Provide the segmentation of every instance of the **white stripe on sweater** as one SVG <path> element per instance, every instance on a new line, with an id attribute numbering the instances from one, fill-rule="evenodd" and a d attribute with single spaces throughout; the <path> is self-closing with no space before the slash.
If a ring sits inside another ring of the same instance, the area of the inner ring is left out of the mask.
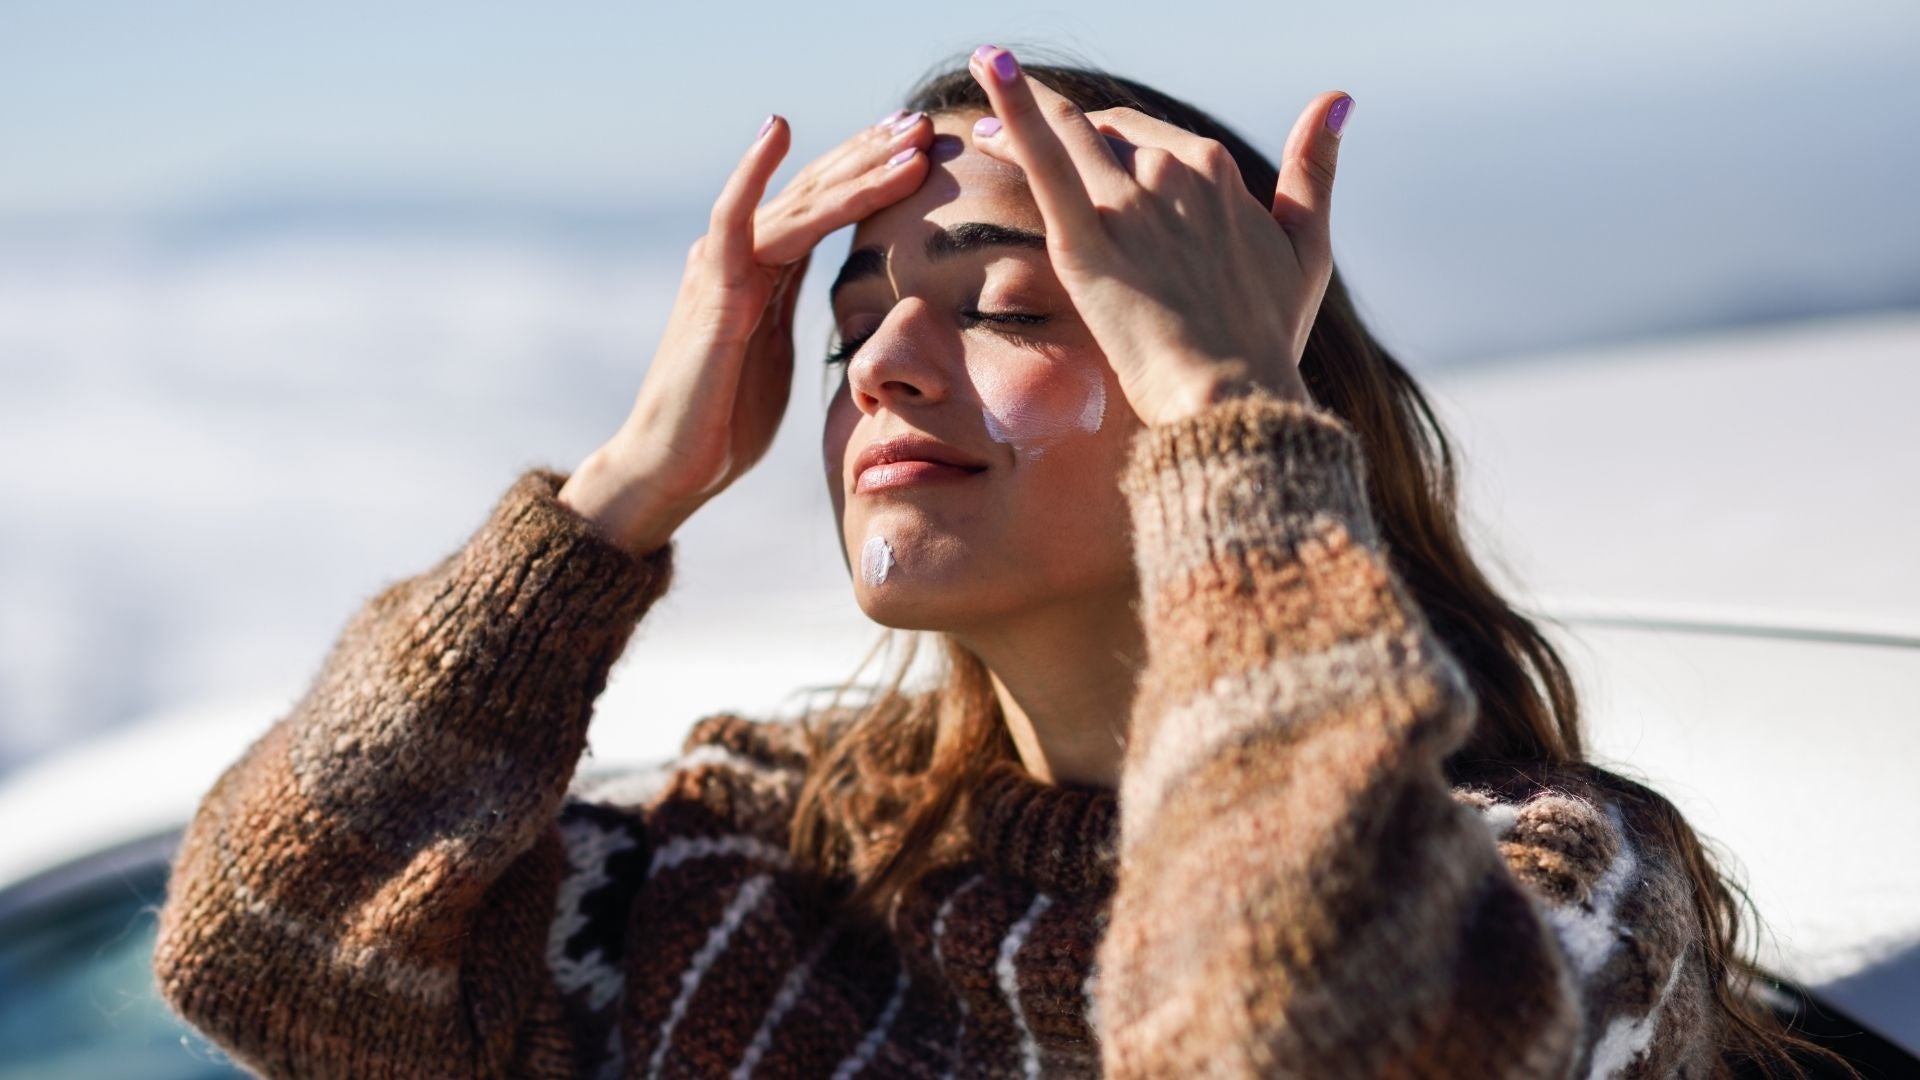
<path id="1" fill-rule="evenodd" d="M 1046 893 L 1037 893 L 1024 915 L 1014 923 L 1001 943 L 996 964 L 997 981 L 1008 1003 L 1020 1042 L 1024 1075 L 1029 1078 L 1040 1077 L 1039 1048 L 1025 1019 L 1020 999 L 1020 990 L 1015 958 L 1040 915 L 1052 904 L 1051 898 Z"/>
<path id="2" fill-rule="evenodd" d="M 229 885 L 237 906 L 262 924 L 267 931 L 289 937 L 312 949 L 333 972 L 357 980 L 375 982 L 389 992 L 438 1006 L 452 1000 L 458 991 L 458 969 L 451 963 L 433 965 L 418 963 L 394 947 L 376 941 L 344 942 L 331 922 L 323 926 L 306 921 L 266 901 L 247 883 L 235 880 Z"/>
<path id="3" fill-rule="evenodd" d="M 1479 815 L 1496 841 L 1503 840 L 1511 833 L 1517 822 L 1521 807 L 1511 802 L 1495 801 L 1477 810 Z"/>
<path id="4" fill-rule="evenodd" d="M 1626 835 L 1620 811 L 1611 803 L 1604 807 L 1618 843 L 1617 853 L 1606 871 L 1595 883 L 1586 904 L 1551 906 L 1545 910 L 1549 923 L 1572 960 L 1582 982 L 1602 967 L 1621 940 L 1616 915 L 1617 907 L 1638 871 L 1638 858 Z"/>
<path id="5" fill-rule="evenodd" d="M 597 948 L 577 959 L 567 956 L 566 943 L 590 921 L 580 906 L 585 896 L 609 884 L 606 866 L 610 857 L 637 846 L 634 837 L 623 828 L 607 828 L 592 819 L 578 818 L 564 822 L 561 831 L 570 871 L 560 882 L 555 905 L 555 917 L 550 923 L 546 954 L 548 966 L 559 989 L 568 995 L 587 987 L 587 1006 L 597 1013 L 622 995 L 625 976 L 619 965 Z"/>
<path id="6" fill-rule="evenodd" d="M 932 930 L 934 956 L 942 972 L 946 972 L 946 961 L 944 953 L 944 939 L 947 921 L 954 905 L 961 895 L 980 883 L 985 879 L 985 873 L 976 873 L 951 892 L 938 907 Z M 963 1015 L 965 1011 L 964 998 L 960 998 Z"/>
<path id="7" fill-rule="evenodd" d="M 910 982 L 909 974 L 903 967 L 898 975 L 893 993 L 873 1027 L 863 1038 L 854 1051 L 838 1065 L 832 1075 L 832 1080 L 849 1080 L 868 1065 L 883 1043 L 903 1004 Z"/>
<path id="8" fill-rule="evenodd" d="M 796 1002 L 809 979 L 813 968 L 838 933 L 836 928 L 825 932 L 803 960 L 789 971 L 748 1048 L 732 1074 L 733 1080 L 747 1080 L 753 1069 L 771 1048 L 775 1029 L 780 1021 Z"/>
<path id="9" fill-rule="evenodd" d="M 793 781 L 801 778 L 800 771 L 790 766 L 774 765 L 739 754 L 722 745 L 706 744 L 694 748 L 666 762 L 619 773 L 583 777 L 574 785 L 572 794 L 585 801 L 624 807 L 647 806 L 654 802 L 678 773 L 706 765 L 721 765 L 741 774 Z"/>
<path id="10" fill-rule="evenodd" d="M 786 850 L 754 836 L 742 834 L 708 837 L 676 837 L 657 848 L 648 872 L 650 879 L 661 872 L 691 860 L 725 856 L 738 856 L 756 860 L 784 870 L 790 866 L 791 858 Z"/>
<path id="11" fill-rule="evenodd" d="M 1097 1040 L 1101 1032 L 1097 991 L 1099 983 L 1099 966 L 1097 960 L 1089 964 L 1089 969 L 1083 984 L 1083 993 L 1086 1003 L 1086 1020 L 1090 1031 Z"/>
<path id="12" fill-rule="evenodd" d="M 771 875 L 763 873 L 750 878 L 742 885 L 688 968 L 681 976 L 682 986 L 659 1033 L 656 1046 L 649 1062 L 647 1075 L 654 1078 L 659 1075 L 675 1029 L 683 1017 L 690 1001 L 707 972 L 724 952 L 731 937 L 748 915 L 762 903 L 772 883 Z"/>
<path id="13" fill-rule="evenodd" d="M 1588 1075 L 1589 1080 L 1608 1080 L 1619 1075 L 1644 1054 L 1656 1033 L 1663 1008 L 1674 988 L 1687 958 L 1684 953 L 1676 958 L 1659 995 L 1647 1013 L 1638 1017 L 1618 1017 L 1611 1022 L 1596 1043 Z"/>
<path id="14" fill-rule="evenodd" d="M 933 952 L 937 963 L 944 976 L 947 966 L 944 951 L 944 938 L 947 920 L 955 903 L 959 896 L 984 880 L 984 873 L 976 873 L 947 896 L 937 910 L 933 926 Z M 945 1075 L 946 1080 L 952 1080 L 957 1066 L 960 1047 L 965 1033 L 968 1008 L 964 995 L 956 993 L 955 998 L 959 1007 L 960 1017 L 953 1039 L 953 1061 Z"/>

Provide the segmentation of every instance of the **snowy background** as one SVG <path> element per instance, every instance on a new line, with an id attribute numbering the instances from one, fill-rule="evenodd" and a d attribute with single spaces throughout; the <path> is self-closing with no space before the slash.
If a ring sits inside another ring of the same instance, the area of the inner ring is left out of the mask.
<path id="1" fill-rule="evenodd" d="M 1620 5 L 1552 13 L 1531 4 L 1251 6 L 1221 2 L 1076 8 L 983 3 L 964 9 L 838 4 L 830 11 L 646 10 L 586 2 L 541 19 L 447 4 L 270 11 L 248 5 L 10 4 L 0 11 L 0 777 L 61 747 L 159 712 L 291 699 L 354 607 L 388 581 L 423 568 L 464 539 L 522 467 L 571 467 L 625 416 L 665 317 L 682 258 L 718 185 L 769 109 L 791 118 L 797 145 L 781 177 L 885 111 L 926 67 L 984 41 L 1043 46 L 1143 79 L 1215 112 L 1272 154 L 1309 96 L 1339 86 L 1357 97 L 1336 200 L 1337 257 L 1377 328 L 1413 364 L 1434 375 L 1585 347 L 1829 315 L 1920 308 L 1919 5 L 1851 0 L 1831 5 Z M 844 678 L 872 636 L 847 594 L 817 461 L 820 379 L 805 363 L 772 458 L 682 532 L 683 575 L 634 650 L 681 664 L 673 694 L 616 688 L 653 706 L 665 745 L 698 709 L 742 704 L 705 679 L 747 652 L 816 632 L 829 649 L 769 659 L 787 685 Z M 844 232 L 818 252 L 799 320 L 803 361 L 827 343 L 825 285 L 847 246 Z"/>

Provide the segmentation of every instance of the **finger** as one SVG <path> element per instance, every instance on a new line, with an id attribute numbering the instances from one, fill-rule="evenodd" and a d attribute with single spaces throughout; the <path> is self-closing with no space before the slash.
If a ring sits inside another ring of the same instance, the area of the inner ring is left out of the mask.
<path id="1" fill-rule="evenodd" d="M 1300 115 L 1287 139 L 1272 207 L 1272 215 L 1297 242 L 1323 254 L 1330 251 L 1330 212 L 1340 139 L 1352 111 L 1353 99 L 1341 91 L 1330 91 L 1315 98 Z"/>
<path id="2" fill-rule="evenodd" d="M 902 109 L 846 138 L 841 144 L 811 161 L 797 173 L 787 190 L 801 190 L 810 186 L 822 186 L 858 175 L 873 164 L 884 160 L 901 147 L 910 143 L 925 146 L 932 136 L 932 120 L 923 112 L 908 112 Z"/>
<path id="3" fill-rule="evenodd" d="M 792 302 L 798 292 L 800 276 L 804 273 L 805 258 L 781 269 L 772 284 L 768 301 L 762 310 L 748 339 L 748 357 L 757 356 L 777 340 L 790 325 Z"/>
<path id="4" fill-rule="evenodd" d="M 811 251 L 787 267 L 777 308 L 774 331 L 779 334 L 790 334 L 799 297 L 810 262 Z"/>
<path id="5" fill-rule="evenodd" d="M 796 183 L 765 207 L 755 219 L 753 259 L 763 265 L 782 265 L 804 256 L 827 235 L 844 226 L 857 222 L 913 193 L 925 179 L 930 168 L 927 150 L 932 140 L 932 123 L 923 117 L 886 141 L 874 143 L 858 162 L 859 167 L 840 180 Z"/>
<path id="6" fill-rule="evenodd" d="M 782 402 L 791 378 L 794 360 L 793 337 L 793 316 L 810 256 L 805 256 L 784 269 L 774 295 L 749 340 L 740 377 L 748 392 L 764 394 L 771 401 Z"/>
<path id="7" fill-rule="evenodd" d="M 970 60 L 970 70 L 986 91 L 995 114 L 975 126 L 975 143 L 985 151 L 1000 157 L 1002 145 L 1011 145 L 1014 162 L 1027 174 L 1028 185 L 1045 220 L 1079 236 L 1096 235 L 1098 221 L 1089 185 L 1096 182 L 1107 192 L 1128 181 L 1123 170 L 1081 112 L 1062 96 L 1022 73 L 1011 52 L 992 46 L 981 46 Z"/>
<path id="8" fill-rule="evenodd" d="M 729 178 L 711 212 L 707 253 L 725 267 L 738 271 L 746 267 L 752 251 L 752 227 L 754 211 L 762 199 L 767 185 L 790 143 L 790 131 L 784 118 L 771 114 Z"/>
<path id="9" fill-rule="evenodd" d="M 1110 136 L 1133 148 L 1152 147 L 1165 150 L 1193 169 L 1219 177 L 1238 174 L 1237 164 L 1223 144 L 1131 108 L 1121 107 L 1087 113 L 1088 122 L 1098 131 Z"/>

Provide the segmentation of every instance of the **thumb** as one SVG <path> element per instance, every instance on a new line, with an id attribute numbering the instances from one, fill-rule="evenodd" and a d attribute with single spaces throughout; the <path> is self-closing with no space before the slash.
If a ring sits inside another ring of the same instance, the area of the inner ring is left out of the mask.
<path id="1" fill-rule="evenodd" d="M 781 344 L 790 347 L 792 323 L 798 296 L 811 256 L 810 252 L 793 262 L 780 267 L 773 283 L 766 303 L 749 341 L 748 352 L 749 359 L 767 352 L 770 346 L 777 352 Z"/>
<path id="2" fill-rule="evenodd" d="M 1287 140 L 1272 206 L 1272 216 L 1297 243 L 1314 252 L 1330 257 L 1330 208 L 1341 137 L 1353 110 L 1353 98 L 1343 92 L 1334 91 L 1321 94 L 1301 113 Z"/>

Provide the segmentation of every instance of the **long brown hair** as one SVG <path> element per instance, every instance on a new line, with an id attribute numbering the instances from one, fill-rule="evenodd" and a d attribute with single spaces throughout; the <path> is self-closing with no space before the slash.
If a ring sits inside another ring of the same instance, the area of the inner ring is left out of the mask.
<path id="1" fill-rule="evenodd" d="M 1460 662 L 1479 701 L 1478 721 L 1469 742 L 1448 762 L 1450 773 L 1502 763 L 1578 764 L 1583 758 L 1579 704 L 1567 666 L 1532 621 L 1503 600 L 1467 550 L 1457 515 L 1457 462 L 1446 434 L 1412 376 L 1362 323 L 1336 268 L 1306 347 L 1300 370 L 1314 400 L 1353 428 L 1368 460 L 1368 495 L 1393 565 L 1438 637 Z M 871 932 L 890 921 L 894 902 L 910 881 L 959 853 L 966 796 L 989 764 L 1016 756 L 983 661 L 942 633 L 943 664 L 928 690 L 909 693 L 902 688 L 922 638 L 909 636 L 889 683 L 856 707 L 841 704 L 860 672 L 803 724 L 814 754 L 794 815 L 790 846 L 799 863 L 843 886 L 824 896 Z M 1686 867 L 1705 939 L 1703 952 L 1724 1017 L 1723 1066 L 1750 1065 L 1772 1074 L 1804 1075 L 1790 1054 L 1800 1053 L 1848 1068 L 1837 1057 L 1785 1030 L 1750 995 L 1760 972 L 1740 945 L 1752 902 L 1673 806 L 1648 788 L 1614 777 L 1613 785 L 1637 804 Z M 1197 108 L 1131 80 L 1076 65 L 1022 63 L 1025 71 L 1089 112 L 1122 105 L 1222 143 L 1234 157 L 1246 187 L 1266 204 L 1276 190 L 1278 170 L 1241 136 Z M 990 104 L 962 60 L 928 74 L 908 95 L 904 107 L 933 115 L 986 113 Z M 895 643 L 890 630 L 859 670 Z"/>

